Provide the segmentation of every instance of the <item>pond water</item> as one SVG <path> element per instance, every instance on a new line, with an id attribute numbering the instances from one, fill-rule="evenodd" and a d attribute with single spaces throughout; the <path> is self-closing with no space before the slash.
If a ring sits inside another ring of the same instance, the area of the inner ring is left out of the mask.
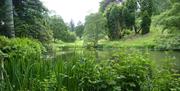
<path id="1" fill-rule="evenodd" d="M 150 52 L 150 57 L 154 60 L 159 64 L 163 63 L 164 62 L 168 59 L 172 59 L 174 61 L 175 67 L 178 71 L 180 74 L 180 51 L 150 51 L 149 54 Z"/>
<path id="2" fill-rule="evenodd" d="M 121 49 L 115 48 L 100 49 L 96 49 L 95 51 L 95 49 L 91 50 L 83 49 L 84 48 L 80 48 L 76 49 L 67 49 L 63 50 L 57 54 L 64 59 L 65 59 L 69 60 L 67 59 L 74 54 L 76 51 L 76 53 L 80 53 L 81 55 L 85 55 L 92 56 L 97 58 L 97 60 L 106 60 L 114 58 L 112 57 L 116 55 L 113 54 L 116 54 L 121 51 Z M 165 63 L 167 59 L 173 59 L 174 61 L 175 66 L 174 68 L 180 72 L 180 51 L 150 51 L 149 49 L 148 54 L 149 52 L 149 57 L 153 60 L 158 64 L 160 64 Z M 144 50 L 140 50 L 143 52 L 144 52 Z"/>

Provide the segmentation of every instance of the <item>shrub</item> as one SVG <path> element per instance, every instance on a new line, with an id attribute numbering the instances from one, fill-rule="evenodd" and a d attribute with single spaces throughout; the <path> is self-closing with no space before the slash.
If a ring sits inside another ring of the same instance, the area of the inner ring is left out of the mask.
<path id="1" fill-rule="evenodd" d="M 76 34 L 73 32 L 69 32 L 69 35 L 66 41 L 69 42 L 74 42 L 76 39 Z"/>
<path id="2" fill-rule="evenodd" d="M 142 91 L 148 87 L 151 80 L 152 80 L 153 70 L 152 64 L 150 60 L 145 56 L 143 56 L 137 51 L 128 55 L 127 56 L 127 52 L 123 51 L 122 53 L 118 54 L 115 56 L 116 58 L 112 60 L 107 61 L 107 60 L 96 61 L 96 59 L 95 58 L 87 57 L 83 57 L 82 59 L 69 62 L 68 62 L 63 66 L 67 67 L 63 68 L 65 73 L 64 74 L 65 78 L 64 79 L 64 84 L 67 88 L 68 90 L 72 90 L 72 85 L 68 83 L 74 83 L 72 84 L 76 85 L 74 89 L 76 89 L 88 91 L 121 91 L 119 90 L 127 91 L 131 90 L 136 91 Z"/>
<path id="3" fill-rule="evenodd" d="M 154 41 L 156 41 L 155 49 L 164 50 L 180 50 L 180 35 L 176 34 L 164 34 L 166 35 L 162 35 Z"/>
<path id="4" fill-rule="evenodd" d="M 127 51 L 122 51 L 124 52 L 120 52 L 118 61 L 119 61 L 118 63 L 114 64 L 114 69 L 115 67 L 118 76 L 116 78 L 117 83 L 116 85 L 116 89 L 124 91 L 143 91 L 147 88 L 149 84 L 152 79 L 153 73 L 153 69 L 152 61 L 150 61 L 146 55 L 147 54 L 142 54 L 141 52 L 137 51 L 133 51 L 130 53 Z"/>
<path id="5" fill-rule="evenodd" d="M 26 84 L 29 84 L 33 82 L 33 80 L 29 82 L 30 78 L 27 77 L 29 77 L 31 72 L 30 70 L 33 65 L 35 65 L 36 62 L 41 63 L 40 61 L 41 59 L 42 53 L 44 49 L 40 42 L 38 42 L 38 41 L 25 38 L 15 38 L 9 39 L 5 37 L 1 36 L 0 37 L 0 51 L 4 54 L 8 56 L 3 60 L 5 61 L 4 64 L 5 69 L 4 73 L 6 73 L 6 75 L 4 75 L 5 79 L 6 80 L 4 80 L 6 84 L 4 85 L 6 86 L 5 89 L 8 90 L 23 88 L 23 90 L 27 90 L 28 85 Z M 32 71 L 35 72 L 33 73 L 38 72 L 39 69 L 37 69 Z M 33 75 L 35 75 L 34 73 Z M 30 76 L 32 77 L 32 75 Z M 12 86 L 13 84 L 13 88 Z M 9 84 L 11 85 L 8 85 Z M 27 87 L 24 87 L 25 86 Z"/>
<path id="6" fill-rule="evenodd" d="M 43 50 L 43 47 L 40 42 L 36 41 L 37 40 L 32 40 L 25 38 L 19 38 L 9 39 L 5 37 L 0 37 L 0 42 L 1 42 L 0 46 L 0 50 L 5 53 L 8 54 L 10 60 L 11 59 L 25 59 L 23 60 L 27 59 L 32 58 L 32 57 L 36 59 L 39 58 L 40 58 L 41 55 Z"/>

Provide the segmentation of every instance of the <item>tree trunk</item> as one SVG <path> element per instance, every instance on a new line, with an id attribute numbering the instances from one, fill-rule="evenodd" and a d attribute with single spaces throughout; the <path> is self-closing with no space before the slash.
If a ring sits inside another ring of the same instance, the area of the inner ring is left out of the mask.
<path id="1" fill-rule="evenodd" d="M 6 19 L 5 23 L 7 28 L 7 31 L 6 36 L 11 38 L 14 37 L 15 37 L 14 25 L 13 12 L 13 5 L 12 0 L 5 0 L 6 14 Z"/>
<path id="2" fill-rule="evenodd" d="M 4 58 L 2 54 L 1 55 L 1 50 L 0 52 L 0 63 L 1 67 L 0 68 L 1 72 L 0 75 L 1 73 L 0 81 L 2 86 L 0 90 L 1 91 L 5 90 L 4 89 L 4 76 L 3 72 L 4 68 Z"/>

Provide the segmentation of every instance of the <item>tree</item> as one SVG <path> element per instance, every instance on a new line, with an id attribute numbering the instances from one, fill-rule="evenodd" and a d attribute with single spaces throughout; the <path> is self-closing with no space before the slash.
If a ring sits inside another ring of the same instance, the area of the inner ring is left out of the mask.
<path id="1" fill-rule="evenodd" d="M 49 22 L 50 28 L 53 32 L 53 37 L 56 39 L 58 39 L 64 41 L 66 40 L 65 36 L 66 38 L 65 34 L 66 36 L 68 32 L 68 27 L 67 26 L 63 20 L 60 16 L 54 15 L 55 16 L 51 16 Z"/>
<path id="2" fill-rule="evenodd" d="M 144 13 L 143 11 L 142 18 L 141 26 L 142 30 L 141 34 L 145 34 L 149 33 L 150 30 L 151 18 L 148 14 L 146 10 Z"/>
<path id="3" fill-rule="evenodd" d="M 82 38 L 82 37 L 84 30 L 84 25 L 80 22 L 79 21 L 76 27 L 75 26 L 75 31 L 76 35 L 80 38 Z"/>
<path id="4" fill-rule="evenodd" d="M 153 6 L 152 0 L 141 0 L 141 20 L 142 18 L 141 26 L 142 30 L 141 34 L 146 34 L 150 32 L 151 20 L 152 13 L 153 9 L 152 11 L 152 4 Z"/>
<path id="5" fill-rule="evenodd" d="M 14 25 L 13 10 L 13 5 L 12 0 L 3 0 L 0 2 L 1 4 L 0 9 L 1 7 L 0 11 L 1 15 L 0 13 L 0 19 L 1 23 L 0 26 L 1 32 L 0 33 L 8 37 L 15 37 Z"/>
<path id="6" fill-rule="evenodd" d="M 108 6 L 109 4 L 114 3 L 122 3 L 124 1 L 122 0 L 103 0 L 100 2 L 100 6 L 99 11 L 103 13 L 104 13 L 104 12 Z"/>
<path id="7" fill-rule="evenodd" d="M 73 32 L 74 32 L 75 28 L 75 25 L 73 20 L 71 20 L 70 23 L 70 31 Z"/>
<path id="8" fill-rule="evenodd" d="M 5 17 L 5 8 L 4 1 L 2 0 L 0 2 L 0 35 L 5 35 L 5 30 L 6 32 L 5 28 L 4 23 L 5 25 L 5 19 L 4 21 Z"/>
<path id="9" fill-rule="evenodd" d="M 128 28 L 132 30 L 134 29 L 135 31 L 135 33 L 137 33 L 135 23 L 136 17 L 137 5 L 135 0 L 126 0 L 126 1 L 123 8 L 123 12 L 124 20 L 126 28 Z"/>
<path id="10" fill-rule="evenodd" d="M 106 14 L 107 22 L 108 26 L 107 24 L 108 30 L 108 37 L 112 40 L 116 40 L 122 38 L 123 34 L 123 30 L 125 26 L 124 23 L 123 8 L 123 6 L 115 3 L 111 3 L 113 4 L 109 5 L 105 13 Z"/>
<path id="11" fill-rule="evenodd" d="M 53 33 L 53 38 L 56 39 L 61 40 L 65 42 L 72 42 L 76 40 L 76 37 L 74 33 L 70 33 L 68 30 L 68 26 L 66 25 L 64 21 L 60 16 L 54 15 L 55 16 L 51 16 L 49 19 L 49 26 L 51 31 L 52 29 Z"/>
<path id="12" fill-rule="evenodd" d="M 48 20 L 47 22 L 48 11 L 45 6 L 43 6 L 42 2 L 39 0 L 13 0 L 14 8 L 15 6 L 14 11 L 15 12 L 14 15 L 15 28 L 16 36 L 19 37 L 28 37 L 37 39 L 41 41 L 42 42 L 46 42 L 52 40 L 52 30 L 51 32 L 47 24 Z"/>
<path id="13" fill-rule="evenodd" d="M 89 42 L 93 43 L 93 46 L 96 47 L 97 47 L 98 41 L 100 39 L 104 37 L 106 33 L 107 28 L 106 27 L 106 18 L 105 18 L 99 13 L 94 13 L 96 14 L 91 14 L 87 16 L 85 20 L 87 21 L 85 23 L 84 42 Z"/>

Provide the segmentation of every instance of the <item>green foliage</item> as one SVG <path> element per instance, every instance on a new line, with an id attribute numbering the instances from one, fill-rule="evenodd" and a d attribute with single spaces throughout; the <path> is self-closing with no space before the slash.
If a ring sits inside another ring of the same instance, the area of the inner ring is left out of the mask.
<path id="1" fill-rule="evenodd" d="M 0 3 L 0 23 L 1 21 L 0 26 L 0 31 L 1 29 L 0 34 L 0 35 L 4 35 L 8 37 L 14 37 L 15 36 L 14 31 L 14 24 L 13 15 L 12 8 L 13 8 L 12 4 L 12 0 L 1 0 Z"/>
<path id="2" fill-rule="evenodd" d="M 156 39 L 156 43 L 155 47 L 156 49 L 165 50 L 179 50 L 180 48 L 180 35 L 178 34 L 168 34 L 164 35 L 158 36 L 160 37 Z"/>
<path id="3" fill-rule="evenodd" d="M 108 36 L 111 40 L 115 40 L 121 38 L 123 35 L 124 23 L 124 19 L 122 11 L 123 11 L 123 7 L 120 5 L 113 3 L 111 4 L 110 4 L 106 10 L 105 15 L 106 13 L 107 22 L 108 26 L 107 24 L 108 30 Z"/>
<path id="4" fill-rule="evenodd" d="M 15 7 L 14 9 L 15 13 L 14 16 L 15 26 L 16 36 L 19 37 L 26 37 L 33 38 L 37 39 L 42 42 L 50 42 L 52 39 L 52 32 L 49 28 L 47 24 L 47 14 L 48 10 L 44 7 L 41 1 L 37 0 L 32 1 L 28 0 L 18 0 L 20 1 L 15 1 L 13 2 Z"/>
<path id="5" fill-rule="evenodd" d="M 124 36 L 125 29 L 130 29 L 135 31 L 135 33 L 139 33 L 140 30 L 142 30 L 142 34 L 146 34 L 149 33 L 151 24 L 151 17 L 153 12 L 152 7 L 153 9 L 153 1 L 149 0 L 142 0 L 138 1 L 134 0 L 127 0 L 123 2 L 121 0 L 121 4 L 117 3 L 119 2 L 112 1 L 107 1 L 105 0 L 101 2 L 101 10 L 103 10 L 103 5 L 105 5 L 107 4 L 107 6 L 105 6 L 105 10 L 106 10 L 104 13 L 106 16 L 108 23 L 108 25 L 107 25 L 109 29 L 108 35 L 111 40 L 115 40 L 120 39 Z M 142 21 L 141 22 L 140 26 L 137 26 L 136 22 L 139 16 L 140 16 Z M 137 11 L 140 10 L 140 13 Z M 110 2 L 108 3 L 106 2 Z M 139 5 L 140 3 L 140 7 Z"/>
<path id="6" fill-rule="evenodd" d="M 172 2 L 171 1 L 173 0 L 157 0 L 159 1 L 155 0 L 152 0 L 153 6 L 153 14 L 155 15 L 162 14 L 160 13 L 164 12 L 172 7 Z"/>
<path id="7" fill-rule="evenodd" d="M 136 1 L 134 0 L 127 0 L 125 3 L 123 10 L 124 17 L 125 21 L 125 24 L 127 28 L 133 28 L 131 27 L 135 26 L 135 18 L 137 17 L 135 15 L 136 11 L 135 13 L 136 9 L 137 5 L 136 6 Z"/>
<path id="8" fill-rule="evenodd" d="M 75 42 L 76 38 L 76 34 L 73 32 L 68 32 L 68 35 L 66 35 L 67 39 L 66 38 L 66 42 Z"/>
<path id="9" fill-rule="evenodd" d="M 91 56 L 88 54 L 80 54 L 74 53 L 70 56 L 58 57 L 53 60 L 48 61 L 37 59 L 33 61 L 33 57 L 25 60 L 21 59 L 9 59 L 12 61 L 7 61 L 5 66 L 5 70 L 6 70 L 9 77 L 5 76 L 6 77 L 5 84 L 5 89 L 8 90 L 12 89 L 15 90 L 43 90 L 74 91 L 105 91 L 130 91 L 128 90 L 135 91 L 145 91 L 166 90 L 166 89 L 178 91 L 179 87 L 179 79 L 174 77 L 173 72 L 174 71 L 168 70 L 172 68 L 171 61 L 167 62 L 164 66 L 158 67 L 149 59 L 148 55 L 138 51 L 134 50 L 126 51 L 122 49 L 119 53 L 114 55 L 112 59 L 104 60 L 97 61 L 95 57 Z"/>
<path id="10" fill-rule="evenodd" d="M 139 13 L 137 11 L 137 2 L 134 0 L 128 0 L 120 4 L 114 3 L 109 4 L 107 8 L 106 7 L 106 12 L 105 12 L 107 20 L 108 20 L 108 26 L 109 30 L 108 35 L 111 40 L 115 40 L 120 39 L 124 36 L 127 29 L 134 30 L 136 34 L 137 33 L 139 32 L 137 32 L 136 21 L 135 23 L 137 15 L 135 14 Z"/>
<path id="11" fill-rule="evenodd" d="M 0 43 L 1 41 L 0 47 L 0 51 L 1 51 L 8 56 L 4 59 L 5 70 L 2 70 L 4 74 L 5 79 L 4 82 L 8 84 L 4 84 L 4 87 L 0 87 L 5 90 L 2 91 L 5 91 L 19 88 L 19 89 L 23 88 L 24 90 L 27 89 L 24 85 L 26 85 L 32 82 L 27 82 L 31 79 L 26 79 L 30 73 L 28 73 L 31 68 L 31 67 L 36 61 L 41 59 L 44 48 L 41 44 L 41 43 L 35 40 L 31 40 L 26 38 L 21 38 L 23 39 L 17 38 L 9 39 L 5 37 L 1 36 L 0 37 Z"/>
<path id="12" fill-rule="evenodd" d="M 125 51 L 122 53 L 120 53 L 119 60 L 120 61 L 118 64 L 114 64 L 117 71 L 118 75 L 117 79 L 116 79 L 118 86 L 119 89 L 125 91 L 143 91 L 148 88 L 145 87 L 147 86 L 151 84 L 149 84 L 152 79 L 153 73 L 153 66 L 151 62 L 147 57 L 147 54 L 142 55 L 140 52 L 136 51 L 130 51 L 133 53 L 130 53 Z M 128 55 L 126 54 L 127 52 L 128 54 Z"/>
<path id="13" fill-rule="evenodd" d="M 14 25 L 15 33 L 17 37 L 26 37 L 33 38 L 37 39 L 42 42 L 48 42 L 52 40 L 52 33 L 48 27 L 46 19 L 48 10 L 45 8 L 40 0 L 32 0 L 34 1 L 28 0 L 12 0 L 13 2 L 14 10 L 8 10 L 10 11 L 14 11 Z M 0 10 L 0 11 L 2 14 L 0 16 L 0 21 L 5 23 L 3 26 L 1 23 L 0 27 L 2 36 L 3 35 L 7 35 L 8 33 L 8 26 L 6 26 L 6 23 L 9 22 L 10 18 L 6 17 L 8 16 L 4 14 L 8 13 L 6 11 L 7 6 L 5 6 L 5 2 L 3 2 L 7 0 L 2 0 L 1 2 L 1 6 L 0 6 L 2 10 Z"/>
<path id="14" fill-rule="evenodd" d="M 48 21 L 50 29 L 53 31 L 53 35 L 54 39 L 63 40 L 61 41 L 68 42 L 74 42 L 76 39 L 76 35 L 74 33 L 70 33 L 68 30 L 68 27 L 60 16 L 53 16 L 49 17 L 49 23 Z"/>
<path id="15" fill-rule="evenodd" d="M 84 26 L 83 23 L 82 25 L 80 21 L 75 28 L 75 32 L 77 36 L 81 39 L 83 35 L 84 31 Z"/>
<path id="16" fill-rule="evenodd" d="M 180 7 L 180 3 L 175 3 L 172 8 L 163 13 L 158 16 L 156 16 L 155 25 L 159 25 L 163 26 L 164 30 L 166 29 L 170 32 L 178 32 L 180 29 L 180 25 L 179 27 L 180 23 L 179 20 L 180 22 L 180 15 L 179 11 Z"/>
<path id="17" fill-rule="evenodd" d="M 50 17 L 49 18 L 49 24 L 50 28 L 53 32 L 53 36 L 55 39 L 64 40 L 66 39 L 64 38 L 66 33 L 67 33 L 68 29 L 67 30 L 67 26 L 64 22 L 63 19 L 59 16 L 52 16 Z"/>
<path id="18" fill-rule="evenodd" d="M 152 11 L 153 13 L 152 7 L 153 9 L 153 4 L 152 0 L 142 0 L 141 3 L 141 16 L 142 20 L 141 25 L 142 30 L 141 34 L 146 34 L 150 32 L 151 21 Z"/>
<path id="19" fill-rule="evenodd" d="M 84 38 L 83 36 L 85 44 L 88 44 L 86 43 L 91 42 L 93 45 L 93 47 L 96 47 L 98 43 L 98 40 L 102 39 L 105 35 L 106 33 L 106 29 L 107 31 L 106 26 L 106 20 L 101 14 L 97 13 L 95 14 L 91 14 L 88 16 L 86 18 L 84 33 Z"/>
<path id="20" fill-rule="evenodd" d="M 35 20 L 33 24 L 28 24 L 21 20 L 17 20 L 16 23 L 18 25 L 15 25 L 16 32 L 16 36 L 19 37 L 27 37 L 37 39 L 42 42 L 49 42 L 51 41 L 53 37 L 52 38 L 53 33 L 52 32 L 48 27 L 48 25 L 43 24 L 46 23 L 46 20 L 42 20 L 36 19 Z"/>
<path id="21" fill-rule="evenodd" d="M 76 31 L 75 30 L 75 25 L 73 20 L 71 20 L 69 24 L 69 28 L 71 29 L 68 29 L 72 32 Z"/>
<path id="22" fill-rule="evenodd" d="M 100 6 L 99 11 L 103 13 L 104 13 L 109 4 L 110 4 L 116 1 L 117 0 L 103 0 L 100 2 Z"/>
<path id="23" fill-rule="evenodd" d="M 146 34 L 150 32 L 151 18 L 147 12 L 143 12 L 141 26 L 142 30 L 141 34 Z"/>
<path id="24" fill-rule="evenodd" d="M 129 47 L 141 48 L 140 47 L 156 48 L 162 50 L 167 49 L 180 50 L 180 38 L 179 34 L 165 35 L 158 37 L 149 35 L 145 35 L 138 38 L 138 35 L 132 36 L 130 41 L 127 40 L 108 42 L 111 47 L 120 47 L 124 46 L 129 49 L 123 49 L 119 52 L 108 59 L 100 60 L 96 57 L 99 55 L 92 56 L 89 54 L 84 52 L 74 52 L 69 55 L 67 55 L 50 59 L 45 59 L 43 53 L 45 50 L 40 41 L 49 51 L 53 45 L 48 44 L 53 38 L 61 43 L 64 48 L 74 45 L 73 43 L 64 44 L 64 42 L 74 42 L 76 39 L 76 35 L 81 38 L 83 33 L 84 43 L 87 45 L 91 45 L 94 47 L 98 47 L 98 41 L 108 35 L 111 40 L 122 38 L 125 34 L 129 34 L 130 32 L 124 29 L 132 30 L 135 25 L 142 28 L 142 34 L 146 34 L 150 31 L 151 19 L 153 12 L 153 5 L 154 0 L 139 0 L 141 7 L 140 17 L 136 18 L 136 0 L 126 0 L 126 2 L 121 4 L 116 2 L 122 0 L 103 0 L 101 3 L 100 10 L 105 16 L 104 18 L 100 13 L 92 14 L 86 17 L 85 25 L 79 24 L 76 28 L 72 22 L 71 25 L 71 30 L 76 32 L 68 32 L 68 27 L 64 22 L 62 18 L 58 16 L 50 16 L 47 14 L 48 10 L 43 6 L 40 0 L 13 0 L 14 7 L 15 24 L 16 36 L 22 38 L 15 38 L 11 39 L 0 36 L 0 61 L 4 62 L 4 70 L 2 66 L 1 75 L 5 76 L 0 85 L 1 91 L 79 91 L 172 91 L 180 91 L 180 86 L 179 71 L 173 69 L 175 63 L 167 56 L 166 60 L 164 60 L 160 66 L 152 62 L 160 60 L 151 60 L 146 52 L 140 52 Z M 170 0 L 174 6 L 169 10 L 156 17 L 155 24 L 164 26 L 164 29 L 173 30 L 179 30 L 179 0 Z M 0 5 L 0 34 L 4 35 L 7 27 L 3 24 L 5 17 L 4 4 L 1 0 Z M 160 13 L 166 10 L 161 8 L 155 13 Z M 62 47 L 58 43 L 57 47 Z M 48 52 L 51 56 L 53 53 Z M 4 60 L 1 59 L 3 54 Z M 164 3 L 169 5 L 169 3 L 164 2 Z M 43 43 L 49 41 L 47 44 Z M 166 4 L 161 6 L 167 6 Z M 106 30 L 108 26 L 109 30 Z M 33 39 L 27 39 L 32 37 Z M 79 45 L 81 42 L 77 42 Z M 38 41 L 34 39 L 38 39 Z"/>
<path id="25" fill-rule="evenodd" d="M 180 88 L 180 80 L 179 76 L 180 76 L 179 72 L 180 71 L 174 68 L 176 64 L 176 63 L 173 62 L 175 61 L 174 58 L 170 57 L 169 54 L 170 53 L 172 52 L 170 52 L 165 54 L 168 55 L 165 58 L 165 60 L 163 60 L 159 68 L 161 68 L 157 71 L 156 71 L 157 73 L 154 78 L 153 82 L 155 87 L 154 86 L 154 90 L 165 90 L 174 91 L 178 91 L 180 90 L 179 86 Z"/>
<path id="26" fill-rule="evenodd" d="M 35 40 L 31 40 L 26 38 L 22 39 L 18 38 L 13 39 L 9 39 L 5 37 L 0 37 L 0 43 L 1 41 L 0 50 L 5 53 L 10 57 L 7 59 L 23 59 L 23 60 L 31 58 L 32 56 L 37 59 L 42 55 L 42 51 L 44 50 L 42 44 Z"/>

